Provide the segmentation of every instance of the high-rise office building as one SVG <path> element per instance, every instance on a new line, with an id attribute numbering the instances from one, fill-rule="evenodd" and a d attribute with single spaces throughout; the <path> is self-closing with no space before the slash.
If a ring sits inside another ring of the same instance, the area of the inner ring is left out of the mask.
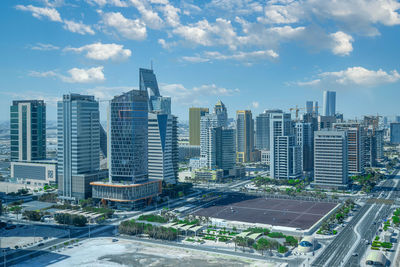
<path id="1" fill-rule="evenodd" d="M 324 113 L 323 111 L 323 116 L 335 116 L 336 112 L 336 92 L 334 91 L 324 91 L 323 96 L 323 107 Z"/>
<path id="2" fill-rule="evenodd" d="M 291 115 L 288 113 L 272 113 L 270 116 L 270 147 L 271 145 L 270 154 L 270 177 L 277 179 L 282 179 L 297 178 L 301 176 L 302 169 L 301 162 L 301 147 L 297 145 L 294 130 L 293 123 L 291 119 Z"/>
<path id="3" fill-rule="evenodd" d="M 256 118 L 256 138 L 255 147 L 260 150 L 269 150 L 270 148 L 270 114 L 273 113 L 282 113 L 282 111 L 280 110 L 265 110 L 263 113 L 259 114 Z"/>
<path id="4" fill-rule="evenodd" d="M 191 145 L 195 145 L 199 146 L 200 144 L 200 123 L 201 117 L 209 113 L 209 109 L 207 108 L 203 108 L 193 107 L 189 109 L 189 144 Z"/>
<path id="5" fill-rule="evenodd" d="M 151 201 L 152 197 L 157 196 L 161 191 L 161 180 L 154 179 L 150 180 L 148 173 L 148 98 L 147 91 L 143 90 L 132 90 L 121 95 L 114 97 L 110 102 L 108 114 L 108 150 L 109 182 L 103 182 L 99 181 L 91 183 L 93 190 L 93 197 L 120 203 L 122 202 L 135 204 L 139 202 Z"/>
<path id="6" fill-rule="evenodd" d="M 107 171 L 100 171 L 100 133 L 99 110 L 99 104 L 93 96 L 74 94 L 63 95 L 63 99 L 57 103 L 57 139 L 58 183 L 58 187 L 60 198 L 75 201 L 89 197 L 91 194 L 90 182 L 98 180 L 107 177 Z"/>
<path id="7" fill-rule="evenodd" d="M 251 110 L 240 110 L 236 112 L 236 146 L 237 151 L 236 156 L 236 162 L 241 163 L 249 162 L 253 161 L 254 143 L 254 122 L 252 116 Z"/>
<path id="8" fill-rule="evenodd" d="M 363 173 L 364 173 L 365 163 L 365 147 L 364 149 L 365 142 L 364 140 L 365 136 L 364 127 L 359 123 L 354 123 L 351 122 L 347 123 L 334 123 L 333 128 L 338 130 L 347 131 L 347 138 L 348 142 L 347 146 L 348 152 L 347 151 L 348 159 L 348 170 L 349 174 L 353 175 L 357 175 Z"/>
<path id="9" fill-rule="evenodd" d="M 337 122 L 337 120 L 335 116 L 323 116 L 319 115 L 317 119 L 318 126 L 318 130 L 320 131 L 326 129 L 332 129 L 333 125 L 333 124 Z"/>
<path id="10" fill-rule="evenodd" d="M 395 144 L 400 144 L 400 123 L 394 122 L 396 123 L 390 123 L 390 143 Z"/>
<path id="11" fill-rule="evenodd" d="M 11 156 L 11 161 L 26 161 L 41 160 L 46 158 L 46 106 L 43 100 L 20 100 L 18 101 L 14 101 L 10 107 L 10 122 Z"/>
<path id="12" fill-rule="evenodd" d="M 314 185 L 321 187 L 325 187 L 340 188 L 347 187 L 348 183 L 347 146 L 347 131 L 342 131 L 325 130 L 321 131 L 314 132 Z"/>
<path id="13" fill-rule="evenodd" d="M 227 127 L 228 119 L 227 110 L 224 104 L 221 100 L 218 100 L 218 101 L 214 107 L 214 115 L 215 113 L 218 118 L 218 122 L 219 121 L 221 126 L 223 127 Z"/>
<path id="14" fill-rule="evenodd" d="M 306 108 L 306 113 L 311 114 L 313 111 L 313 105 L 314 105 L 313 101 L 306 101 L 306 106 L 305 110 Z"/>
<path id="15" fill-rule="evenodd" d="M 139 91 L 147 91 L 149 99 L 148 107 L 150 112 L 156 111 L 165 114 L 171 114 L 171 97 L 164 97 L 160 95 L 159 89 L 155 73 L 152 69 L 148 69 L 140 68 L 139 71 Z"/>
<path id="16" fill-rule="evenodd" d="M 214 108 L 214 112 L 210 114 L 206 114 L 201 117 L 200 124 L 200 155 L 203 160 L 200 162 L 205 162 L 207 168 L 211 169 L 215 168 L 219 165 L 221 165 L 217 163 L 217 154 L 222 156 L 222 151 L 218 151 L 221 149 L 221 140 L 220 140 L 222 132 L 227 124 L 227 110 L 224 104 L 220 101 L 218 101 Z M 217 130 L 213 130 L 216 128 L 221 128 Z"/>
<path id="17" fill-rule="evenodd" d="M 108 159 L 110 162 L 110 179 L 113 181 L 125 181 L 133 183 L 139 183 L 148 180 L 148 112 L 147 91 L 133 90 L 115 97 L 111 100 L 109 108 L 109 136 L 108 134 L 109 152 Z"/>
<path id="18" fill-rule="evenodd" d="M 299 122 L 295 123 L 295 128 L 296 142 L 298 146 L 300 146 L 302 156 L 301 157 L 301 162 L 302 170 L 308 172 L 312 171 L 313 167 L 313 131 L 311 123 L 306 123 Z"/>
<path id="19" fill-rule="evenodd" d="M 202 158 L 206 165 L 207 169 L 221 169 L 224 171 L 224 175 L 228 174 L 230 170 L 234 169 L 236 164 L 236 149 L 235 142 L 236 134 L 235 129 L 222 127 L 212 127 L 208 129 L 208 133 L 206 155 L 203 150 Z"/>
<path id="20" fill-rule="evenodd" d="M 148 167 L 149 177 L 153 179 L 158 179 L 168 184 L 176 184 L 178 175 L 178 148 L 177 140 L 178 142 L 177 129 L 177 117 L 167 114 L 149 113 L 148 122 Z"/>

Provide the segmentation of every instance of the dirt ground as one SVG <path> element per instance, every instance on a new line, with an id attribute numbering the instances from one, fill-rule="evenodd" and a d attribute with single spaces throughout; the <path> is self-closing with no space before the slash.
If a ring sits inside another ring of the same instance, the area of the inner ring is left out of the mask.
<path id="1" fill-rule="evenodd" d="M 97 238 L 85 241 L 76 247 L 71 247 L 38 257 L 26 262 L 16 265 L 21 267 L 42 266 L 77 266 L 82 267 L 113 266 L 133 266 L 137 267 L 148 266 L 185 267 L 190 266 L 199 267 L 208 266 L 212 267 L 217 266 L 268 266 L 266 267 L 279 266 L 272 263 L 242 258 L 238 257 L 228 256 L 171 247 L 150 244 L 134 241 L 121 239 L 113 243 L 111 238 Z"/>

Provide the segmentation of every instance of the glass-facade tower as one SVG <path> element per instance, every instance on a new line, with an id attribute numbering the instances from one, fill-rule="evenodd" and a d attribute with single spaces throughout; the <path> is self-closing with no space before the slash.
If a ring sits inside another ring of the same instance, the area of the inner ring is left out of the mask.
<path id="1" fill-rule="evenodd" d="M 22 100 L 18 101 L 14 101 L 10 107 L 10 128 L 11 150 L 11 161 L 24 161 L 41 160 L 46 158 L 46 107 L 43 100 Z"/>
<path id="2" fill-rule="evenodd" d="M 148 96 L 147 91 L 139 90 L 132 90 L 119 96 L 115 96 L 110 102 L 108 117 L 109 116 L 108 154 L 110 177 L 110 181 L 114 182 L 125 181 L 135 183 L 144 182 L 148 180 Z"/>

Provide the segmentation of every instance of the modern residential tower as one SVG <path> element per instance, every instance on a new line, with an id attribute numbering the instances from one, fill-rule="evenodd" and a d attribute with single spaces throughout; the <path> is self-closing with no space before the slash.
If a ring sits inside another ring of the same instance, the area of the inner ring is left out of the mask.
<path id="1" fill-rule="evenodd" d="M 29 161 L 46 159 L 46 106 L 43 100 L 21 100 L 17 101 L 14 101 L 10 107 L 10 122 L 11 156 L 11 161 Z"/>
<path id="2" fill-rule="evenodd" d="M 201 117 L 209 113 L 209 108 L 193 107 L 189 109 L 189 145 L 193 145 L 200 146 L 200 123 Z"/>
<path id="3" fill-rule="evenodd" d="M 254 122 L 252 116 L 251 110 L 240 110 L 236 112 L 236 146 L 237 151 L 236 156 L 236 161 L 239 163 L 244 163 L 253 161 L 254 143 Z"/>

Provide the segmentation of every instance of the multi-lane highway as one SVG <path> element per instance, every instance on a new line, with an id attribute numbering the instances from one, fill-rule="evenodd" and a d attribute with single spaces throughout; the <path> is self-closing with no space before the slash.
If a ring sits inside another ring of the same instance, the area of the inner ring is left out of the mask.
<path id="1" fill-rule="evenodd" d="M 371 240 L 383 219 L 389 215 L 391 209 L 391 205 L 375 204 L 367 202 L 346 226 L 338 235 L 313 262 L 311 266 L 359 266 L 359 262 L 366 249 L 365 240 Z M 391 178 L 382 183 L 382 188 L 391 188 L 390 193 L 385 192 L 385 197 L 381 198 L 393 199 L 397 196 L 400 184 L 396 180 L 396 184 Z M 360 236 L 358 237 L 354 230 L 358 230 Z M 398 170 L 396 170 L 395 177 L 400 178 L 397 175 Z M 357 255 L 349 258 L 349 254 Z M 348 258 L 347 262 L 343 261 Z M 379 195 L 382 196 L 382 191 Z M 356 246 L 353 245 L 357 242 Z M 351 249 L 355 248 L 354 251 Z"/>

